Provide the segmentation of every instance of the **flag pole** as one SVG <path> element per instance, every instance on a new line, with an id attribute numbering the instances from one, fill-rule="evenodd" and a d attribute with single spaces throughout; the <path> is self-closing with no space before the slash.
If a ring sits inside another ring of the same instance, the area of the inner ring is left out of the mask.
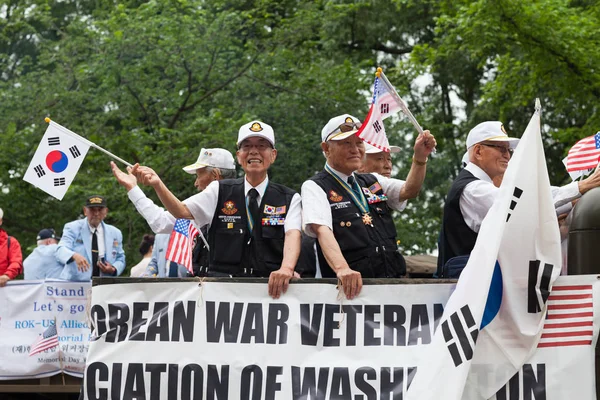
<path id="1" fill-rule="evenodd" d="M 408 108 L 406 104 L 389 81 L 383 72 L 382 68 L 378 66 L 376 74 L 384 83 L 388 88 L 390 92 L 395 99 L 399 104 L 401 108 L 404 113 L 408 118 L 415 128 L 420 135 L 424 132 L 422 128 L 416 119 Z"/>
<path id="2" fill-rule="evenodd" d="M 46 117 L 44 122 L 52 123 L 61 129 L 64 133 L 76 138 L 76 139 L 81 141 L 85 143 L 91 147 L 95 148 L 106 154 L 116 160 L 119 161 L 127 166 L 132 167 L 132 164 L 127 162 L 110 152 L 92 142 L 73 132 L 59 124 L 51 120 L 50 118 Z"/>

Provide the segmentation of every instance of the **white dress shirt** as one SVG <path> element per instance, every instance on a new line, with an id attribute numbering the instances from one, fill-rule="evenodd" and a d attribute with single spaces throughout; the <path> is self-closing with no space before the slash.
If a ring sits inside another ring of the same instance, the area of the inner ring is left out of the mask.
<path id="1" fill-rule="evenodd" d="M 461 195 L 459 203 L 461 213 L 468 227 L 475 232 L 479 231 L 482 222 L 497 196 L 499 192 L 499 188 L 494 185 L 490 177 L 479 167 L 473 163 L 468 163 L 465 169 L 473 174 L 478 180 L 468 183 L 465 187 Z M 569 184 L 561 187 L 552 187 L 552 195 L 555 207 L 558 213 L 570 210 L 569 202 L 581 196 L 576 181 Z"/>
<path id="2" fill-rule="evenodd" d="M 326 192 L 313 180 L 306 180 L 301 187 L 303 213 L 302 218 L 304 232 L 311 237 L 316 237 L 316 234 L 311 227 L 311 225 L 322 225 L 327 226 L 333 230 L 331 208 Z M 406 181 L 385 177 L 375 173 L 373 174 L 381 185 L 384 192 L 388 196 L 387 204 L 394 210 L 401 211 L 406 207 L 407 201 L 399 202 L 400 191 Z M 347 182 L 348 175 L 338 171 L 329 166 L 329 167 L 342 181 Z"/>
<path id="3" fill-rule="evenodd" d="M 169 233 L 172 231 L 175 219 L 169 212 L 158 206 L 150 199 L 146 197 L 142 190 L 137 186 L 128 192 L 129 198 L 135 206 L 138 211 L 146 220 L 152 230 L 156 233 Z M 211 224 L 216 210 L 219 193 L 219 181 L 213 181 L 201 192 L 190 197 L 183 201 L 192 215 L 196 226 L 200 227 Z M 301 200 L 300 195 L 296 193 L 293 197 L 284 222 L 284 231 L 286 232 L 292 229 L 300 230 L 302 225 L 301 219 L 302 217 Z M 255 187 L 259 194 L 257 200 L 260 205 L 268 184 L 268 176 L 265 180 Z M 246 195 L 252 187 L 245 178 L 244 181 L 244 191 Z M 245 204 L 240 206 L 245 208 Z"/>

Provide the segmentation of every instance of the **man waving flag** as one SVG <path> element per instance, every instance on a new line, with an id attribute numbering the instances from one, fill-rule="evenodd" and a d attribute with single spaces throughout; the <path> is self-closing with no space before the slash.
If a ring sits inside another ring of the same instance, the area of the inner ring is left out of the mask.
<path id="1" fill-rule="evenodd" d="M 538 106 L 505 173 L 498 197 L 482 223 L 475 247 L 451 297 L 448 302 L 432 343 L 427 346 L 423 359 L 418 363 L 416 375 L 407 393 L 407 400 L 443 399 L 447 400 L 470 399 L 489 399 L 518 372 L 537 347 L 546 312 L 546 303 L 553 283 L 561 270 L 560 234 L 553 204 L 540 131 L 540 112 Z"/>

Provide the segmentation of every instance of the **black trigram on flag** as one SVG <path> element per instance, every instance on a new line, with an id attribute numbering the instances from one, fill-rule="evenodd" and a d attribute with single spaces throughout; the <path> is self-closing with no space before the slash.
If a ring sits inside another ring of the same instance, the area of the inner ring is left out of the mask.
<path id="1" fill-rule="evenodd" d="M 538 278 L 541 263 L 540 260 L 533 260 L 529 262 L 528 287 L 528 313 L 537 313 L 541 312 L 541 308 L 546 302 L 550 293 L 549 287 L 553 269 L 553 265 L 545 263 L 542 272 L 541 277 Z M 536 287 L 539 287 L 541 295 L 541 299 L 538 298 Z"/>
<path id="2" fill-rule="evenodd" d="M 459 311 L 452 314 L 449 319 L 445 320 L 442 324 L 442 330 L 444 338 L 448 346 L 448 349 L 455 365 L 458 366 L 464 362 L 472 359 L 474 351 L 474 347 L 478 336 L 478 329 L 469 307 L 465 304 Z M 454 328 L 455 335 L 451 332 L 450 325 Z M 461 348 L 464 355 L 464 360 L 461 354 Z M 469 337 L 472 339 L 472 345 Z M 459 316 L 462 315 L 462 320 Z"/>
<path id="3" fill-rule="evenodd" d="M 46 174 L 45 171 L 41 165 L 36 165 L 38 166 L 34 167 L 34 171 L 35 171 L 38 177 L 38 178 L 44 176 Z"/>
<path id="4" fill-rule="evenodd" d="M 380 105 L 380 112 L 383 114 L 389 113 L 389 105 L 388 103 L 384 103 Z"/>
<path id="5" fill-rule="evenodd" d="M 54 181 L 54 186 L 62 186 L 66 185 L 65 178 L 55 178 Z"/>
<path id="6" fill-rule="evenodd" d="M 517 187 L 515 187 L 513 194 L 513 200 L 511 200 L 511 203 L 509 207 L 511 211 L 515 211 L 514 210 L 517 204 L 518 200 L 521 196 L 523 192 L 523 190 Z M 507 216 L 506 223 L 510 219 L 511 215 L 511 214 L 510 210 Z"/>
<path id="7" fill-rule="evenodd" d="M 60 137 L 49 137 L 48 140 L 48 145 L 51 146 L 55 146 L 60 145 Z"/>
<path id="8" fill-rule="evenodd" d="M 375 121 L 373 124 L 373 127 L 378 134 L 380 132 L 382 128 L 380 124 L 379 125 L 379 121 Z"/>
<path id="9" fill-rule="evenodd" d="M 76 158 L 80 156 L 81 154 L 77 146 L 73 146 L 69 148 L 69 149 L 73 157 Z"/>

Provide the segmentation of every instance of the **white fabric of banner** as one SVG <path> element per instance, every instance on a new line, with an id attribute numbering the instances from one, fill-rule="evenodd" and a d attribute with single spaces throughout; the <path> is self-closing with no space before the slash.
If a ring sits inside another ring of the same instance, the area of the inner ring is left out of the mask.
<path id="1" fill-rule="evenodd" d="M 78 377 L 82 377 L 87 355 L 91 328 L 87 323 L 86 310 L 88 292 L 91 288 L 91 282 L 71 282 L 51 280 L 41 281 L 30 281 L 16 280 L 10 282 L 0 290 L 0 358 L 0 380 L 40 378 L 55 375 L 61 372 Z M 41 333 L 56 321 L 59 346 L 46 350 L 29 357 L 29 350 Z"/>
<path id="2" fill-rule="evenodd" d="M 366 285 L 358 298 L 340 303 L 335 284 L 293 284 L 282 298 L 274 300 L 267 296 L 266 284 L 261 283 L 181 282 L 148 283 L 98 285 L 93 289 L 91 317 L 96 327 L 89 351 L 84 384 L 84 397 L 110 399 L 135 398 L 294 399 L 393 399 L 406 395 L 418 361 L 431 345 L 434 329 L 455 286 L 448 284 Z M 589 344 L 540 348 L 506 387 L 500 389 L 497 400 L 532 399 L 562 400 L 568 398 L 590 400 L 595 398 L 593 353 L 598 331 L 598 320 L 594 316 L 593 337 Z M 595 276 L 559 277 L 555 286 L 591 286 L 595 311 L 600 287 Z M 489 371 L 478 379 L 489 379 Z M 449 388 L 455 382 L 445 381 Z"/>

